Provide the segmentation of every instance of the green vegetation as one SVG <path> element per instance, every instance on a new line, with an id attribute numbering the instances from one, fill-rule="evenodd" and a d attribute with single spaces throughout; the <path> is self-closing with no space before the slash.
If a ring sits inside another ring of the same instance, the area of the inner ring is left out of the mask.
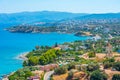
<path id="1" fill-rule="evenodd" d="M 54 62 L 54 61 L 56 57 L 56 50 L 52 49 L 50 50 L 47 51 L 47 52 L 40 56 L 39 60 L 39 64 L 43 65 L 48 64 Z"/>
<path id="2" fill-rule="evenodd" d="M 97 70 L 93 72 L 90 77 L 90 80 L 107 80 L 107 75 L 102 72 L 101 72 L 98 70 Z"/>
<path id="3" fill-rule="evenodd" d="M 106 58 L 103 62 L 104 63 L 108 62 L 111 63 L 115 62 L 115 61 L 114 57 L 110 58 Z"/>
<path id="4" fill-rule="evenodd" d="M 77 64 L 73 62 L 68 64 L 67 65 L 68 70 L 75 69 L 75 64 Z"/>
<path id="5" fill-rule="evenodd" d="M 87 80 L 107 80 L 107 75 L 102 71 L 105 71 L 105 69 L 120 71 L 120 62 L 114 58 L 119 56 L 109 57 L 108 55 L 106 59 L 105 56 L 101 58 L 98 57 L 99 53 L 107 54 L 107 44 L 110 43 L 112 47 L 111 49 L 110 47 L 110 51 L 117 52 L 120 48 L 120 19 L 119 14 L 90 14 L 79 17 L 78 16 L 74 18 L 70 16 L 72 15 L 62 17 L 60 16 L 53 16 L 53 18 L 52 19 L 48 19 L 47 22 L 42 23 L 33 25 L 20 25 L 11 27 L 6 29 L 6 30 L 11 32 L 28 33 L 32 33 L 51 32 L 58 32 L 71 33 L 76 35 L 74 36 L 79 36 L 84 35 L 91 36 L 92 39 L 90 39 L 83 41 L 78 41 L 67 43 L 62 44 L 58 44 L 57 41 L 52 47 L 46 46 L 38 46 L 40 45 L 35 46 L 35 49 L 34 49 L 26 55 L 27 59 L 23 63 L 23 69 L 21 69 L 15 72 L 11 75 L 9 76 L 9 80 L 27 80 L 27 78 L 34 75 L 31 71 L 38 70 L 40 69 L 34 67 L 37 66 L 41 66 L 48 65 L 54 63 L 60 65 L 60 67 L 59 67 L 54 70 L 57 75 L 63 74 L 69 71 L 68 76 L 68 80 L 69 80 L 74 77 L 74 72 L 72 72 L 72 68 L 73 69 L 77 70 L 77 72 L 83 72 L 88 75 L 87 76 Z M 17 20 L 15 22 L 17 21 L 21 23 L 27 21 L 27 23 L 33 22 L 37 20 L 32 19 L 32 18 L 28 20 L 26 17 L 24 21 L 24 18 L 21 22 Z M 120 80 L 120 76 L 119 74 L 115 74 L 114 76 L 113 74 L 112 80 Z M 42 21 L 46 21 L 45 20 L 44 14 Z M 7 22 L 11 22 L 10 21 L 11 19 L 10 18 Z M 62 21 L 63 17 L 65 18 L 67 18 L 63 20 Z M 71 19 L 67 20 L 67 19 L 71 17 Z M 2 21 L 6 23 L 4 20 L 0 20 Z M 31 15 L 26 15 L 27 17 Z M 43 80 L 43 76 L 42 75 L 42 80 Z M 58 48 L 60 49 L 56 49 L 56 47 Z M 47 17 L 51 18 L 50 16 Z M 118 17 L 115 16 L 118 15 Z M 33 21 L 28 21 L 31 20 Z"/>
<path id="6" fill-rule="evenodd" d="M 33 75 L 31 71 L 38 70 L 38 68 L 32 67 L 25 67 L 22 69 L 20 69 L 11 75 L 9 76 L 9 80 L 27 80 L 27 78 Z"/>
<path id="7" fill-rule="evenodd" d="M 120 80 L 120 74 L 114 74 L 112 78 L 112 80 Z"/>
<path id="8" fill-rule="evenodd" d="M 88 54 L 89 58 L 95 57 L 96 56 L 95 52 L 89 52 Z"/>
<path id="9" fill-rule="evenodd" d="M 110 58 L 106 58 L 103 62 L 104 66 L 104 70 L 105 69 L 113 67 L 113 64 L 115 61 L 114 57 Z"/>
<path id="10" fill-rule="evenodd" d="M 58 75 L 63 74 L 67 72 L 67 68 L 64 66 L 60 67 L 55 69 L 55 74 L 60 74 Z"/>
<path id="11" fill-rule="evenodd" d="M 117 70 L 118 71 L 120 71 L 120 62 L 116 62 L 113 64 L 113 68 Z"/>
<path id="12" fill-rule="evenodd" d="M 114 65 L 111 63 L 108 62 L 104 63 L 104 69 L 110 68 Z"/>
<path id="13" fill-rule="evenodd" d="M 68 63 L 72 61 L 74 61 L 78 63 L 84 64 L 93 63 L 97 63 L 97 61 L 95 60 L 90 60 L 79 57 L 81 56 L 87 53 L 88 53 L 88 57 L 91 58 L 95 57 L 96 55 L 96 53 L 106 53 L 106 47 L 105 49 L 107 43 L 106 42 L 105 43 L 106 39 L 99 39 L 101 40 L 93 41 L 89 40 L 83 41 L 76 41 L 71 43 L 67 43 L 61 44 L 62 48 L 61 50 L 56 50 L 51 47 L 47 46 L 36 46 L 35 49 L 25 56 L 29 59 L 28 60 L 23 62 L 23 66 L 31 66 L 40 65 L 44 65 L 52 63 L 58 63 L 62 61 L 63 62 L 68 62 Z M 114 51 L 116 47 L 117 49 L 119 49 L 119 44 L 113 43 L 115 42 L 119 42 L 116 39 L 120 40 L 118 39 L 120 38 L 114 38 L 110 40 L 109 41 L 109 42 L 112 46 Z M 105 59 L 103 62 L 107 69 L 107 65 L 108 67 L 114 62 L 114 58 L 113 58 L 109 60 Z M 55 43 L 54 47 L 59 47 L 58 45 L 60 44 Z"/>
<path id="14" fill-rule="evenodd" d="M 106 48 L 107 44 L 106 39 L 99 39 L 101 40 L 94 41 L 90 40 L 82 41 L 77 41 L 69 43 L 60 44 L 60 45 L 56 43 L 55 44 L 53 47 L 45 46 L 36 46 L 35 49 L 30 52 L 26 55 L 27 59 L 23 63 L 24 68 L 17 71 L 13 74 L 9 76 L 9 79 L 12 80 L 16 79 L 17 80 L 26 80 L 28 77 L 33 76 L 34 76 L 31 71 L 37 70 L 37 68 L 33 68 L 37 65 L 43 65 L 41 66 L 52 64 L 58 64 L 59 66 L 58 68 L 54 69 L 55 73 L 55 75 L 60 75 L 68 72 L 68 76 L 67 79 L 69 80 L 74 77 L 73 74 L 75 73 L 71 71 L 74 69 L 78 71 L 78 72 L 80 71 L 85 73 L 86 75 L 87 73 L 87 79 L 94 80 L 107 80 L 107 75 L 102 71 L 105 69 L 109 69 L 113 70 L 120 71 L 120 62 L 115 59 L 116 57 L 120 57 L 119 56 L 107 57 L 105 57 L 105 54 L 102 58 L 98 58 L 102 56 L 98 56 L 99 54 L 103 55 L 101 54 L 107 53 L 106 50 Z M 112 52 L 113 50 L 115 51 L 120 49 L 119 44 L 120 43 L 116 44 L 117 41 L 118 43 L 120 38 L 112 38 L 114 39 L 110 39 L 109 42 L 112 46 Z M 114 74 L 113 79 L 114 80 L 117 78 L 119 79 L 119 76 Z M 100 61 L 97 59 L 101 59 Z M 103 69 L 100 68 L 103 67 Z M 119 40 L 116 40 L 117 39 Z M 60 49 L 57 49 L 58 48 Z"/>
<path id="15" fill-rule="evenodd" d="M 99 70 L 99 65 L 97 64 L 88 64 L 87 69 L 87 71 L 92 72 L 92 71 Z"/>
<path id="16" fill-rule="evenodd" d="M 24 61 L 23 64 L 23 66 L 34 66 L 39 64 L 42 65 L 48 64 L 54 62 L 55 59 L 57 54 L 58 54 L 56 50 L 52 49 L 49 50 L 45 52 L 43 50 L 44 53 L 39 53 L 42 52 L 41 50 L 40 52 L 38 51 L 37 53 L 33 53 L 36 51 L 31 52 L 27 55 L 28 59 L 28 61 Z"/>

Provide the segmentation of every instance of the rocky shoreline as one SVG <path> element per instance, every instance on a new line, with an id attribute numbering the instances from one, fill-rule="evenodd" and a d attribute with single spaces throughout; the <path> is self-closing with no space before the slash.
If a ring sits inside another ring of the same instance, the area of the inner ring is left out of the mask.
<path id="1" fill-rule="evenodd" d="M 54 27 L 46 27 L 48 28 L 44 27 L 32 26 L 22 26 L 18 25 L 20 26 L 16 26 L 4 29 L 4 30 L 8 31 L 12 33 L 42 33 L 51 32 L 55 32 L 56 30 L 56 28 Z"/>
<path id="2" fill-rule="evenodd" d="M 16 59 L 21 60 L 27 60 L 27 59 L 26 55 L 30 52 L 25 52 L 21 54 L 16 57 Z"/>

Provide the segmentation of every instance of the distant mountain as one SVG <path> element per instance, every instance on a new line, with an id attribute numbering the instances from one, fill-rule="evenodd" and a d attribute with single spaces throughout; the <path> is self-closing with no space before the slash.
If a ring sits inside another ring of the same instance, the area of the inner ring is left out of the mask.
<path id="1" fill-rule="evenodd" d="M 89 19 L 94 18 L 99 19 L 103 19 L 116 18 L 120 18 L 120 13 L 108 13 L 104 14 L 95 14 L 87 15 L 83 17 L 80 16 L 80 18 L 84 18 L 85 20 L 85 18 Z"/>
<path id="2" fill-rule="evenodd" d="M 87 24 L 96 24 L 101 23 L 99 24 L 103 23 L 101 24 L 110 23 L 120 23 L 120 13 L 107 13 L 105 14 L 90 14 L 82 16 L 78 16 L 74 18 L 70 19 L 62 20 L 56 23 L 55 22 L 55 26 L 61 27 L 59 26 L 63 25 L 61 26 L 66 27 L 72 26 L 70 27 L 75 27 Z"/>
<path id="3" fill-rule="evenodd" d="M 64 12 L 47 11 L 42 11 L 40 12 L 24 12 L 18 13 L 4 14 L 0 14 L 0 24 L 29 24 L 43 22 L 53 22 L 58 21 L 64 19 L 71 19 L 79 16 L 83 16 L 88 15 L 83 13 L 83 14 L 72 13 Z"/>
<path id="4" fill-rule="evenodd" d="M 16 25 L 27 24 L 32 25 L 47 26 L 72 26 L 70 25 L 74 26 L 78 26 L 82 24 L 91 23 L 91 22 L 94 23 L 94 22 L 97 23 L 107 23 L 116 22 L 120 22 L 120 13 L 114 13 L 98 14 L 94 14 L 78 13 L 73 13 L 63 12 L 47 11 L 42 11 L 40 12 L 24 12 L 18 13 L 4 14 L 0 14 L 0 25 L 9 25 L 11 26 Z"/>
<path id="5" fill-rule="evenodd" d="M 81 33 L 80 31 L 83 31 L 95 33 L 96 31 L 101 33 L 101 32 L 105 33 L 105 34 L 109 32 L 110 33 L 114 36 L 115 35 L 120 35 L 120 13 L 115 13 L 99 14 L 77 14 L 61 12 L 36 12 L 38 13 L 34 12 L 36 13 L 19 13 L 19 15 L 17 14 L 15 18 L 15 15 L 16 14 L 12 14 L 14 17 L 14 18 L 12 17 L 11 23 L 17 23 L 17 21 L 22 24 L 22 23 L 26 23 L 26 25 L 22 25 L 12 26 L 8 28 L 6 28 L 6 30 L 11 32 L 28 33 L 32 33 L 49 32 L 61 32 L 70 33 L 74 33 L 78 32 L 77 36 L 78 35 L 82 34 Z M 21 17 L 19 16 L 24 15 Z M 41 23 L 44 22 L 46 23 Z M 5 17 L 4 19 L 6 19 Z M 21 18 L 21 22 L 20 20 Z M 40 24 L 37 24 L 38 23 Z"/>
<path id="6" fill-rule="evenodd" d="M 94 14 L 83 16 L 77 17 L 72 20 L 77 20 L 89 22 L 120 22 L 120 13 L 108 13 L 104 14 Z"/>

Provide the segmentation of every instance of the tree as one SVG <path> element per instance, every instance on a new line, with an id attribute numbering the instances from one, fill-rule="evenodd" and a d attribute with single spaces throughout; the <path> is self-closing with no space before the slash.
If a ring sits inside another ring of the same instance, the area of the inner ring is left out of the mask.
<path id="1" fill-rule="evenodd" d="M 114 68 L 118 71 L 120 71 L 120 62 L 116 62 L 113 64 L 113 68 Z"/>
<path id="2" fill-rule="evenodd" d="M 32 75 L 31 71 L 26 71 L 25 74 L 25 78 L 32 76 Z"/>
<path id="3" fill-rule="evenodd" d="M 95 52 L 89 52 L 88 54 L 89 58 L 94 57 L 96 56 Z"/>
<path id="4" fill-rule="evenodd" d="M 77 55 L 83 55 L 84 53 L 84 51 L 82 50 L 74 53 Z"/>
<path id="5" fill-rule="evenodd" d="M 55 53 L 58 57 L 62 55 L 60 50 L 56 50 Z"/>
<path id="6" fill-rule="evenodd" d="M 104 64 L 104 69 L 106 69 L 112 67 L 112 63 L 108 62 L 107 62 L 105 63 Z"/>
<path id="7" fill-rule="evenodd" d="M 33 56 L 33 52 L 28 52 L 30 53 L 25 56 L 28 58 L 31 56 Z"/>
<path id="8" fill-rule="evenodd" d="M 39 58 L 36 56 L 31 56 L 28 60 L 28 65 L 31 66 L 37 65 L 39 62 Z"/>
<path id="9" fill-rule="evenodd" d="M 9 79 L 10 80 L 27 80 L 27 78 L 33 75 L 29 68 L 27 67 L 22 68 L 24 69 L 20 69 L 8 77 Z"/>
<path id="10" fill-rule="evenodd" d="M 107 80 L 107 75 L 106 74 L 101 72 L 98 70 L 97 70 L 93 72 L 90 77 L 90 80 Z"/>
<path id="11" fill-rule="evenodd" d="M 99 65 L 97 64 L 88 64 L 87 69 L 87 71 L 94 71 L 99 69 Z"/>
<path id="12" fill-rule="evenodd" d="M 77 55 L 75 58 L 75 61 L 79 61 L 79 57 Z"/>
<path id="13" fill-rule="evenodd" d="M 11 75 L 7 78 L 9 78 L 9 80 L 16 80 L 14 79 L 18 80 L 18 76 L 16 75 Z"/>
<path id="14" fill-rule="evenodd" d="M 42 65 L 48 64 L 47 63 L 47 62 L 44 56 L 40 56 L 39 60 L 39 64 Z"/>
<path id="15" fill-rule="evenodd" d="M 23 67 L 28 66 L 28 62 L 26 61 L 23 62 Z"/>
<path id="16" fill-rule="evenodd" d="M 103 62 L 104 63 L 109 62 L 110 63 L 115 62 L 115 61 L 114 57 L 110 58 L 106 58 Z"/>
<path id="17" fill-rule="evenodd" d="M 120 80 L 120 74 L 114 74 L 112 78 L 112 80 Z"/>
<path id="18" fill-rule="evenodd" d="M 63 74 L 67 72 L 67 68 L 64 66 L 60 67 L 59 67 L 55 69 L 55 74 Z"/>
<path id="19" fill-rule="evenodd" d="M 69 70 L 76 68 L 75 67 L 75 63 L 72 62 L 72 63 L 67 64 L 68 71 Z"/>
<path id="20" fill-rule="evenodd" d="M 42 65 L 54 62 L 54 61 L 56 57 L 56 53 L 55 55 L 56 50 L 52 49 L 49 50 L 42 55 L 40 56 L 39 63 Z"/>

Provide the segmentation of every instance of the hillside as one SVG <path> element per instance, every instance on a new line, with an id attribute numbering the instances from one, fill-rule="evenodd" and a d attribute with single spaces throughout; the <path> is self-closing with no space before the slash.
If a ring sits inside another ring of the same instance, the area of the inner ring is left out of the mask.
<path id="1" fill-rule="evenodd" d="M 24 12 L 18 13 L 4 14 L 6 13 L 0 14 L 0 25 L 3 24 L 8 25 L 6 24 L 19 25 L 24 24 L 35 25 L 50 26 L 66 26 L 66 25 L 68 26 L 73 25 L 73 24 L 78 26 L 79 25 L 89 23 L 112 23 L 110 22 L 115 23 L 119 23 L 120 21 L 120 13 L 113 13 L 99 14 L 95 14 L 79 13 L 73 13 L 63 12 L 47 11 L 43 11 L 39 12 Z"/>
<path id="2" fill-rule="evenodd" d="M 64 19 L 68 19 L 80 16 L 83 16 L 87 14 L 79 14 L 75 13 L 77 14 L 73 13 L 63 12 L 47 11 L 42 11 L 40 12 L 24 12 L 18 13 L 4 14 L 5 13 L 1 14 L 0 15 L 0 24 L 31 24 L 35 23 L 48 22 L 54 22 Z"/>

